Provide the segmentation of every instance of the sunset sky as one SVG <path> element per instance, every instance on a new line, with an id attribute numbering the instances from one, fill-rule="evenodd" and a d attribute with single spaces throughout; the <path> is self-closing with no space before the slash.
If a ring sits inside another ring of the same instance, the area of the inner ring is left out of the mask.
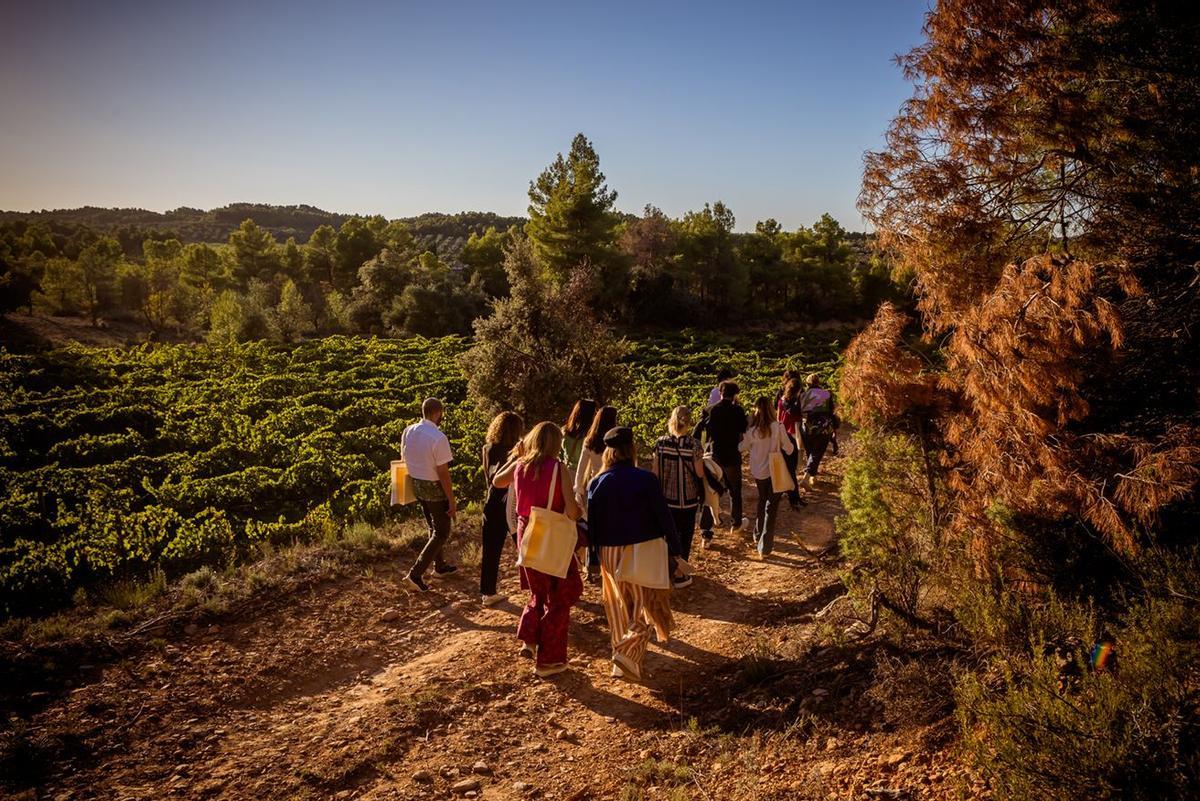
<path id="1" fill-rule="evenodd" d="M 740 231 L 769 216 L 794 229 L 829 210 L 850 230 L 866 227 L 855 207 L 863 151 L 880 146 L 887 123 L 911 91 L 893 60 L 919 41 L 926 1 L 729 3 L 388 3 L 5 2 L 0 9 L 0 209 L 21 210 L 97 205 L 165 210 L 181 206 L 208 208 L 238 201 L 315 205 L 328 210 L 405 216 L 427 211 L 485 210 L 524 215 L 529 181 L 581 130 L 593 141 L 622 211 L 638 212 L 649 202 L 674 216 L 720 198 L 734 210 Z"/>

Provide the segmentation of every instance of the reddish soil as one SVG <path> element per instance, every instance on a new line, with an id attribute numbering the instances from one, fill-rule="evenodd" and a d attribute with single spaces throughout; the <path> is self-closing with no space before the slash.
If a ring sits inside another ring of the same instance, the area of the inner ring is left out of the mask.
<path id="1" fill-rule="evenodd" d="M 474 570 L 435 584 L 427 595 L 407 594 L 399 584 L 406 564 L 380 563 L 359 575 L 319 584 L 252 616 L 208 626 L 129 658 L 81 671 L 78 685 L 31 701 L 27 725 L 30 777 L 17 797 L 65 799 L 414 799 L 464 797 L 491 799 L 631 799 L 962 798 L 983 793 L 954 760 L 952 727 L 943 714 L 897 714 L 871 695 L 881 661 L 894 660 L 877 638 L 828 646 L 829 620 L 812 616 L 840 594 L 835 561 L 822 554 L 833 542 L 839 460 L 834 458 L 805 509 L 781 513 L 776 554 L 762 562 L 753 557 L 748 535 L 719 531 L 715 549 L 695 553 L 696 583 L 674 594 L 677 626 L 670 644 L 650 646 L 644 684 L 609 678 L 608 635 L 597 588 L 589 586 L 571 621 L 571 670 L 546 682 L 533 677 L 530 662 L 518 658 L 514 629 L 523 602 L 507 552 L 504 585 L 510 602 L 491 609 L 480 606 Z M 752 483 L 745 499 L 754 510 Z"/>

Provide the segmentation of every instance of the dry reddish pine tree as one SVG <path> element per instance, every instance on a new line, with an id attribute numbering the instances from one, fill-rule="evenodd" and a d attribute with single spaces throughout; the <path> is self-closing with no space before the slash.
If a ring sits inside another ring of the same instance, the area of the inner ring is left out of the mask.
<path id="1" fill-rule="evenodd" d="M 926 19 L 926 43 L 898 60 L 916 89 L 888 130 L 886 150 L 868 154 L 860 205 L 900 273 L 911 276 L 925 342 L 940 349 L 936 363 L 920 357 L 904 343 L 912 321 L 886 305 L 849 351 L 842 390 L 860 423 L 906 429 L 939 444 L 959 534 L 987 543 L 990 510 L 997 502 L 1019 514 L 1043 520 L 1079 519 L 1118 549 L 1130 551 L 1195 513 L 1200 461 L 1196 324 L 1200 319 L 1200 150 L 1200 13 L 1194 5 L 1097 1 L 942 0 Z"/>

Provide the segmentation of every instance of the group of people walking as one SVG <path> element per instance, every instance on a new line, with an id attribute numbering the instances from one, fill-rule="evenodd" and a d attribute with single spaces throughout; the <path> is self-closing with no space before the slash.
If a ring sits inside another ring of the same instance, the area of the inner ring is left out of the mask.
<path id="1" fill-rule="evenodd" d="M 620 425 L 618 409 L 585 398 L 577 401 L 562 427 L 545 420 L 526 431 L 523 419 L 511 410 L 496 415 L 487 431 L 481 460 L 489 491 L 483 508 L 480 590 L 483 605 L 497 604 L 500 563 L 506 539 L 517 545 L 520 586 L 530 594 L 517 628 L 521 654 L 534 660 L 536 675 L 545 678 L 567 670 L 567 642 L 571 608 L 583 595 L 585 581 L 598 585 L 611 635 L 613 677 L 641 680 L 642 666 L 652 627 L 660 643 L 668 641 L 672 622 L 669 592 L 692 584 L 690 560 L 697 522 L 703 547 L 710 547 L 721 519 L 720 498 L 730 495 L 730 534 L 749 529 L 742 508 L 742 455 L 748 454 L 749 471 L 759 490 L 753 535 L 758 554 L 764 557 L 772 552 L 778 506 L 786 493 L 795 508 L 805 504 L 799 488 L 812 485 L 830 442 L 836 448 L 837 419 L 832 395 L 814 374 L 804 378 L 789 370 L 775 399 L 758 397 L 747 415 L 731 372 L 723 369 L 698 422 L 686 406 L 675 407 L 667 422 L 667 432 L 654 443 L 648 470 L 638 466 L 638 448 L 631 428 Z M 432 397 L 422 405 L 422 420 L 405 429 L 400 454 L 429 529 L 429 538 L 405 579 L 412 590 L 427 591 L 425 575 L 431 566 L 436 577 L 458 571 L 441 556 L 457 511 L 449 470 L 452 452 L 440 426 L 444 405 Z M 522 563 L 527 531 L 537 509 L 575 520 L 575 555 L 561 577 Z M 772 473 L 772 454 L 780 454 L 792 475 L 792 490 L 783 491 Z M 802 482 L 796 482 L 801 447 L 807 455 Z"/>

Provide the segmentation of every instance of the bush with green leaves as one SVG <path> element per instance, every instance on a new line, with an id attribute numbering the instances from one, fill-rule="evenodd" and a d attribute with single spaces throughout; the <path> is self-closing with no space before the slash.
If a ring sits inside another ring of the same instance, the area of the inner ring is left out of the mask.
<path id="1" fill-rule="evenodd" d="M 1051 593 L 1035 607 L 1025 598 L 1031 636 L 1023 649 L 994 653 L 981 672 L 965 674 L 955 694 L 966 747 L 1001 798 L 1028 800 L 1093 798 L 1192 799 L 1200 774 L 1200 600 L 1192 591 L 1200 582 L 1200 563 L 1195 554 L 1183 559 L 1151 552 L 1137 565 L 1145 592 L 1120 613 L 1105 613 L 1086 604 L 1058 599 Z M 1099 658 L 1107 647 L 1113 649 L 1106 660 Z"/>
<path id="2" fill-rule="evenodd" d="M 584 267 L 561 285 L 544 277 L 536 261 L 530 239 L 518 238 L 509 246 L 505 264 L 510 286 L 510 297 L 496 300 L 490 317 L 475 320 L 475 344 L 463 357 L 463 370 L 469 377 L 470 393 L 481 412 L 490 415 L 502 410 L 518 410 L 531 423 L 545 419 L 558 419 L 578 397 L 591 397 L 604 404 L 621 396 L 628 380 L 622 361 L 630 346 L 594 317 L 592 310 L 593 293 Z"/>
<path id="3" fill-rule="evenodd" d="M 942 523 L 930 496 L 930 484 L 925 475 L 925 465 L 918 447 L 909 436 L 864 429 L 856 433 L 854 453 L 848 462 L 841 489 L 841 500 L 846 513 L 837 519 L 838 542 L 841 552 L 855 567 L 853 582 L 863 595 L 873 590 L 883 593 L 890 601 L 912 615 L 917 615 L 932 571 L 939 566 L 946 567 L 939 536 Z"/>

